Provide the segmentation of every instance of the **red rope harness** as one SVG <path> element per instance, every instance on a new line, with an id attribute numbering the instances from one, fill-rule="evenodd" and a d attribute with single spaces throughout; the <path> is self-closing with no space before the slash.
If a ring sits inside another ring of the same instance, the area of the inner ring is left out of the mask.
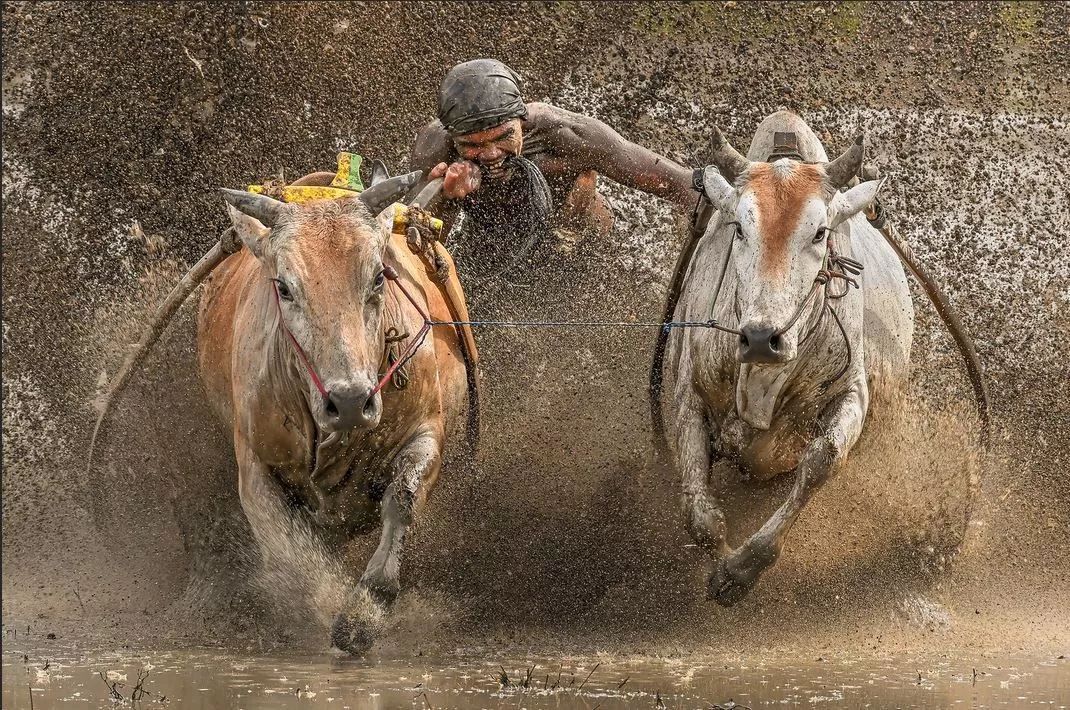
<path id="1" fill-rule="evenodd" d="M 423 320 L 423 325 L 399 356 L 387 370 L 368 396 L 373 397 L 384 388 L 396 371 L 408 361 L 423 342 L 432 326 L 432 322 L 427 314 L 400 280 L 396 271 L 387 264 L 384 268 L 384 277 L 398 287 L 406 298 L 413 306 Z"/>
<path id="2" fill-rule="evenodd" d="M 396 271 L 391 266 L 384 266 L 384 277 L 398 287 L 407 300 L 411 303 L 423 320 L 423 325 L 397 359 L 390 366 L 370 392 L 369 397 L 373 397 L 385 387 L 396 371 L 408 361 L 425 339 L 433 324 L 428 315 L 400 280 Z M 314 385 L 326 401 L 330 395 L 302 347 L 284 322 L 281 309 L 281 302 L 277 283 L 273 283 L 273 291 L 277 308 L 280 326 L 288 337 Z"/>
<path id="3" fill-rule="evenodd" d="M 302 347 L 300 345 L 295 337 L 287 327 L 283 319 L 280 297 L 277 283 L 273 282 L 273 291 L 277 308 L 280 326 L 289 338 L 293 346 L 303 363 L 313 383 L 325 401 L 329 398 L 330 393 L 325 387 Z"/>

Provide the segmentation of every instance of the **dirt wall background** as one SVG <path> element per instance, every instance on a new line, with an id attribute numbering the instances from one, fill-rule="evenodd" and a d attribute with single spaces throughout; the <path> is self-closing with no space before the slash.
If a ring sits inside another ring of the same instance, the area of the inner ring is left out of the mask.
<path id="1" fill-rule="evenodd" d="M 996 440 L 994 453 L 975 466 L 969 453 L 968 390 L 950 340 L 917 294 L 916 378 L 918 403 L 813 502 L 779 563 L 746 602 L 727 611 L 701 601 L 704 561 L 685 546 L 673 476 L 650 466 L 644 382 L 652 333 L 484 334 L 488 450 L 474 470 L 447 472 L 418 531 L 406 574 L 408 619 L 391 638 L 402 647 L 579 638 L 639 650 L 779 644 L 916 645 L 932 642 L 991 645 L 1065 643 L 1070 591 L 1070 477 L 1069 317 L 1070 9 L 1059 3 L 528 4 L 372 3 L 4 3 L 3 53 L 3 612 L 6 620 L 122 636 L 159 634 L 230 639 L 261 636 L 274 625 L 254 612 L 229 444 L 212 422 L 193 369 L 192 308 L 185 310 L 123 404 L 107 452 L 112 470 L 96 478 L 83 473 L 94 395 L 158 299 L 226 225 L 216 188 L 329 168 L 338 149 L 350 149 L 403 168 L 414 131 L 433 115 L 438 82 L 451 64 L 478 56 L 497 56 L 523 75 L 527 96 L 598 116 L 633 140 L 694 166 L 714 123 L 743 151 L 760 118 L 783 106 L 801 114 L 836 152 L 861 128 L 889 180 L 886 201 L 902 231 L 945 285 L 977 342 L 993 394 Z M 682 236 L 679 217 L 655 200 L 605 184 L 618 216 L 613 245 L 585 244 L 570 260 L 566 279 L 519 285 L 512 293 L 472 293 L 474 312 L 655 318 Z M 942 491 L 958 492 L 971 470 L 982 475 L 982 495 L 965 551 L 951 567 L 923 573 L 924 539 L 943 525 Z M 738 496 L 753 518 L 784 496 L 784 483 Z"/>

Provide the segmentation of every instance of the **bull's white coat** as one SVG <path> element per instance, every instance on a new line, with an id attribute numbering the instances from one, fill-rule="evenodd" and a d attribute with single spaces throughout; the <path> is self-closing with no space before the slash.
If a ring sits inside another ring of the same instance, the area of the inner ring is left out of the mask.
<path id="1" fill-rule="evenodd" d="M 913 311 L 904 270 L 890 247 L 859 211 L 875 198 L 877 183 L 864 183 L 831 198 L 809 197 L 802 204 L 779 268 L 762 268 L 770 245 L 755 193 L 747 189 L 748 174 L 731 186 L 713 169 L 706 172 L 706 193 L 719 211 L 713 216 L 691 263 L 674 318 L 681 321 L 715 320 L 732 327 L 758 323 L 781 329 L 806 296 L 823 261 L 827 243 L 813 241 L 819 226 L 831 226 L 836 252 L 862 262 L 861 287 L 830 303 L 844 326 L 853 354 L 846 372 L 825 391 L 821 386 L 842 368 L 848 356 L 844 338 L 832 317 L 820 313 L 825 301 L 823 293 L 782 338 L 786 362 L 771 364 L 740 363 L 738 338 L 709 329 L 679 329 L 670 336 L 667 362 L 675 377 L 669 409 L 669 435 L 674 463 L 682 478 L 689 531 L 716 561 L 709 594 L 725 605 L 736 602 L 750 590 L 763 570 L 776 559 L 788 530 L 807 501 L 836 463 L 845 457 L 862 432 L 871 401 L 892 393 L 906 379 L 913 333 Z M 796 468 L 796 483 L 788 500 L 762 528 L 734 551 L 728 547 L 717 494 L 729 467 L 737 467 L 762 480 Z M 746 156 L 750 161 L 763 162 L 771 151 L 774 131 L 793 131 L 798 135 L 800 151 L 808 163 L 828 161 L 826 153 L 814 134 L 798 116 L 781 111 L 762 122 Z M 782 160 L 770 168 L 780 176 L 800 167 L 796 161 Z M 733 245 L 717 304 L 713 302 L 729 245 Z M 834 282 L 832 289 L 842 290 L 843 282 Z"/>

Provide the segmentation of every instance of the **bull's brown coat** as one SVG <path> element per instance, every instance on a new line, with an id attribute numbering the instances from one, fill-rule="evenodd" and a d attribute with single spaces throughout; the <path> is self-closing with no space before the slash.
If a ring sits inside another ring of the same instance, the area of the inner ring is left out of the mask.
<path id="1" fill-rule="evenodd" d="M 753 193 L 758 210 L 759 234 L 764 247 L 760 265 L 762 277 L 781 276 L 788 266 L 790 241 L 801 214 L 803 205 L 811 198 L 820 195 L 823 186 L 824 172 L 819 166 L 795 162 L 778 165 L 763 163 L 754 163 L 742 178 L 746 181 L 744 190 Z"/>
<path id="2" fill-rule="evenodd" d="M 309 389 L 307 377 L 282 327 L 268 267 L 246 248 L 220 264 L 205 287 L 198 323 L 198 351 L 201 376 L 214 410 L 233 435 L 242 504 L 262 551 L 271 545 L 270 528 L 295 511 L 286 504 L 295 500 L 327 543 L 339 543 L 374 526 L 381 507 L 383 524 L 381 543 L 354 593 L 368 591 L 376 599 L 388 601 L 398 592 L 398 565 L 405 530 L 438 476 L 445 442 L 461 430 L 466 396 L 466 371 L 457 331 L 449 327 L 434 328 L 406 366 L 409 384 L 400 390 L 389 384 L 383 391 L 383 413 L 378 428 L 328 434 L 318 426 L 308 404 L 318 393 Z M 409 251 L 402 236 L 383 237 L 367 218 L 354 218 L 336 205 L 311 204 L 297 208 L 304 211 L 294 234 L 273 235 L 271 249 L 286 250 L 286 266 L 298 271 L 305 301 L 317 307 L 310 310 L 311 334 L 345 350 L 339 357 L 386 367 L 384 337 L 387 327 L 414 337 L 422 324 L 422 316 L 393 283 L 385 286 L 381 328 L 372 333 L 364 326 L 360 303 L 353 300 L 353 281 L 374 279 L 365 272 L 378 263 L 377 250 L 431 319 L 452 320 L 449 305 L 424 264 Z M 341 611 L 343 633 L 334 633 L 335 643 L 345 648 L 347 629 L 357 623 Z M 314 361 L 329 351 L 304 343 Z M 452 289 L 463 317 L 468 316 L 457 284 Z M 366 645 L 367 637 L 357 632 L 351 651 Z"/>

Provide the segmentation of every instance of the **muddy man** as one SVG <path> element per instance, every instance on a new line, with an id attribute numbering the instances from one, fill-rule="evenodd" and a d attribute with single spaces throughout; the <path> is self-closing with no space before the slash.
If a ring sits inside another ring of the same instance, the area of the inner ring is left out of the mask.
<path id="1" fill-rule="evenodd" d="M 691 170 L 625 139 L 601 121 L 543 103 L 524 103 L 519 78 L 508 66 L 494 59 L 477 59 L 454 66 L 442 81 L 438 103 L 438 118 L 419 131 L 412 150 L 411 169 L 424 171 L 425 178 L 409 196 L 415 196 L 430 179 L 443 178 L 442 203 L 435 210 L 444 218 L 446 234 L 463 211 L 464 228 L 476 243 L 475 251 L 499 252 L 500 260 L 518 262 L 550 231 L 561 241 L 569 241 L 573 232 L 593 230 L 604 237 L 613 225 L 613 214 L 596 188 L 598 175 L 673 202 L 689 212 L 696 203 Z"/>

